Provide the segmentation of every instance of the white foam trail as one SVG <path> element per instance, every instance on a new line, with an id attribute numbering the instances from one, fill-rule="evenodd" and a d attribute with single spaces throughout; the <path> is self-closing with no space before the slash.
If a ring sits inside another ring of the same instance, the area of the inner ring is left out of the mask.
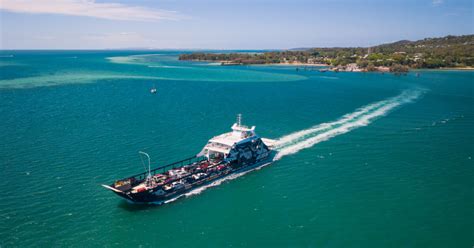
<path id="1" fill-rule="evenodd" d="M 300 131 L 284 136 L 277 140 L 277 152 L 274 161 L 279 159 L 284 156 L 295 153 L 303 149 L 308 148 L 318 143 L 329 139 L 333 137 L 350 131 L 356 128 L 367 125 L 373 120 L 386 114 L 395 108 L 403 104 L 411 102 L 419 97 L 425 91 L 421 90 L 406 90 L 397 96 L 386 100 L 377 102 L 358 109 L 354 112 L 343 116 L 339 119 L 333 122 L 320 124 L 305 130 Z M 163 202 L 157 202 L 157 204 L 165 204 L 173 202 L 182 197 L 186 197 L 199 194 L 209 188 L 217 186 L 226 181 L 235 179 L 244 175 L 252 171 L 257 170 L 272 163 L 266 163 L 249 170 L 229 175 L 223 178 L 217 180 L 207 185 L 194 189 L 191 191 Z"/>
<path id="2" fill-rule="evenodd" d="M 316 144 L 329 139 L 338 135 L 346 133 L 356 128 L 368 125 L 375 119 L 385 115 L 397 107 L 413 101 L 423 94 L 423 90 L 407 90 L 395 97 L 368 105 L 353 113 L 345 115 L 338 120 L 333 122 L 325 123 L 318 125 L 308 129 L 297 132 L 284 136 L 277 141 L 277 153 L 274 159 L 275 161 L 287 155 L 293 154 L 303 149 L 311 147 Z"/>
<path id="3" fill-rule="evenodd" d="M 289 143 L 293 143 L 296 141 L 316 132 L 329 129 L 337 125 L 343 124 L 371 111 L 372 110 L 379 107 L 385 103 L 385 100 L 380 102 L 374 103 L 361 108 L 354 112 L 343 116 L 338 120 L 333 122 L 325 123 L 320 124 L 304 130 L 298 131 L 282 137 L 278 139 L 276 143 L 276 147 L 280 147 L 284 146 Z"/>

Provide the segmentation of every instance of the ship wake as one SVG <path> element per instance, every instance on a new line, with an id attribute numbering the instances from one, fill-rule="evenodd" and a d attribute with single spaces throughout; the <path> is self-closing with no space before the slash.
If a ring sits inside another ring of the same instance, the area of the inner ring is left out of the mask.
<path id="1" fill-rule="evenodd" d="M 387 99 L 364 106 L 351 113 L 347 114 L 332 122 L 323 123 L 312 127 L 283 136 L 276 140 L 274 144 L 274 148 L 277 152 L 272 161 L 278 160 L 285 156 L 297 153 L 301 150 L 312 147 L 316 144 L 330 139 L 336 136 L 347 133 L 354 129 L 368 125 L 375 120 L 386 115 L 395 109 L 405 104 L 413 102 L 424 94 L 425 90 L 421 89 L 412 89 L 404 91 L 398 95 Z M 229 175 L 204 186 L 200 187 L 171 199 L 161 202 L 157 202 L 157 204 L 164 204 L 172 202 L 182 197 L 187 197 L 199 194 L 209 188 L 219 185 L 224 182 L 238 178 L 252 171 L 257 170 L 271 163 L 265 163 L 254 168 L 241 172 Z"/>
<path id="2" fill-rule="evenodd" d="M 421 89 L 409 89 L 394 97 L 367 105 L 358 109 L 352 113 L 347 114 L 335 121 L 320 124 L 307 129 L 292 133 L 279 138 L 275 144 L 275 149 L 277 153 L 274 158 L 274 161 L 288 155 L 294 154 L 304 149 L 309 148 L 320 142 L 326 141 L 336 136 L 347 133 L 357 128 L 369 125 L 370 123 L 379 118 L 386 115 L 395 109 L 405 104 L 410 103 L 422 96 L 425 90 Z"/>

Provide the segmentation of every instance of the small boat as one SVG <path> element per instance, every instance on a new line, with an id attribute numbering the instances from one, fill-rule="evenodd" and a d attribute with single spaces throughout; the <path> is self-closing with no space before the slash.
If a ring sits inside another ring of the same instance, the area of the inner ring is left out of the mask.
<path id="1" fill-rule="evenodd" d="M 150 93 L 154 94 L 157 93 L 157 90 L 155 86 L 154 86 L 150 89 Z"/>

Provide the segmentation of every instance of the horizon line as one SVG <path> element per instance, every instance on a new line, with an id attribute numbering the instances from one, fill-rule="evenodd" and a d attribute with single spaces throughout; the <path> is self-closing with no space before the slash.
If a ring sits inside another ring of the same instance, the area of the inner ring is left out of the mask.
<path id="1" fill-rule="evenodd" d="M 264 50 L 271 51 L 294 50 L 303 49 L 326 48 L 368 48 L 403 41 L 408 41 L 413 42 L 428 39 L 444 38 L 446 37 L 453 36 L 457 37 L 464 36 L 469 36 L 474 35 L 474 33 L 469 34 L 465 34 L 455 35 L 449 34 L 441 36 L 433 37 L 427 37 L 420 39 L 413 40 L 403 39 L 392 41 L 382 42 L 375 45 L 369 46 L 306 46 L 287 48 L 149 48 L 145 47 L 129 48 L 125 47 L 121 48 L 0 48 L 0 51 L 110 51 L 117 50 L 142 51 L 165 50 L 187 50 L 191 51 L 200 50 L 210 50 L 229 51 L 238 50 L 259 51 Z"/>

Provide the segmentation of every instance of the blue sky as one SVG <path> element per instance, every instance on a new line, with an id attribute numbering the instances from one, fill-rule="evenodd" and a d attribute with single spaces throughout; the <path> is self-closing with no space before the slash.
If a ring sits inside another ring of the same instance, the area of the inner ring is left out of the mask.
<path id="1" fill-rule="evenodd" d="M 188 0 L 58 0 L 0 0 L 0 49 L 93 49 L 116 48 L 161 48 L 165 49 L 182 48 L 225 49 L 282 49 L 300 47 L 367 46 L 405 39 L 413 40 L 429 37 L 436 37 L 448 35 L 473 34 L 473 0 L 351 0 Z"/>

